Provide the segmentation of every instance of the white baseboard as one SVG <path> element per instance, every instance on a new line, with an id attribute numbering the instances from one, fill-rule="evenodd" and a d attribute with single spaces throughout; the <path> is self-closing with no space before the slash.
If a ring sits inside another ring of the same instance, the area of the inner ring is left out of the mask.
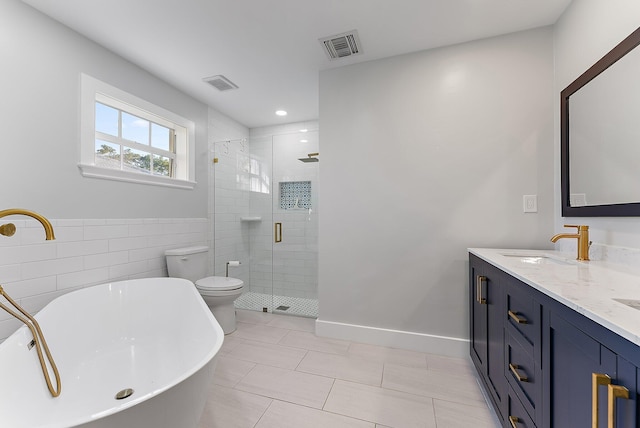
<path id="1" fill-rule="evenodd" d="M 410 350 L 441 355 L 464 358 L 469 356 L 469 340 L 465 339 L 412 332 L 334 322 L 317 319 L 315 328 L 316 335 L 326 337 L 376 345 Z"/>

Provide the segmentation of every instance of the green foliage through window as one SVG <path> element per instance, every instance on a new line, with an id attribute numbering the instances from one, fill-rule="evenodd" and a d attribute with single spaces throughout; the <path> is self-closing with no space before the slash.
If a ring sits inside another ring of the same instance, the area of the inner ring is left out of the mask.
<path id="1" fill-rule="evenodd" d="M 95 153 L 96 163 L 103 167 L 132 171 L 169 177 L 173 177 L 173 166 L 175 157 L 174 130 L 166 127 L 137 117 L 119 109 L 96 102 L 96 148 Z"/>

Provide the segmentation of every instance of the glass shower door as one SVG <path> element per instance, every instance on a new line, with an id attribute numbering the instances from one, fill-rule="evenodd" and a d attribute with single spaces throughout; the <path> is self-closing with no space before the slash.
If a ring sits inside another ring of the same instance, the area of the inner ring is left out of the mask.
<path id="1" fill-rule="evenodd" d="M 214 247 L 214 275 L 240 278 L 244 283 L 243 293 L 235 302 L 238 308 L 269 312 L 273 311 L 272 250 L 272 240 L 271 227 L 273 222 L 271 174 L 272 170 L 272 145 L 271 136 L 250 141 L 244 139 L 224 141 L 213 143 L 212 177 L 214 181 L 213 203 L 209 211 L 213 213 L 212 236 Z M 228 261 L 240 261 L 240 266 L 227 266 Z"/>
<path id="2" fill-rule="evenodd" d="M 273 198 L 272 202 L 273 224 L 273 249 L 272 253 L 273 281 L 273 311 L 277 313 L 317 317 L 318 311 L 317 295 L 318 223 L 319 148 L 317 131 L 309 131 L 273 136 Z"/>
<path id="3" fill-rule="evenodd" d="M 249 249 L 249 287 L 246 287 L 240 302 L 236 301 L 236 306 L 260 311 L 273 312 L 273 220 L 272 203 L 274 191 L 272 178 L 273 174 L 273 146 L 272 135 L 260 137 L 253 137 L 250 141 L 250 158 L 249 163 L 245 168 L 248 174 L 249 188 L 249 205 L 245 208 L 249 215 L 249 220 L 242 221 L 242 232 Z"/>

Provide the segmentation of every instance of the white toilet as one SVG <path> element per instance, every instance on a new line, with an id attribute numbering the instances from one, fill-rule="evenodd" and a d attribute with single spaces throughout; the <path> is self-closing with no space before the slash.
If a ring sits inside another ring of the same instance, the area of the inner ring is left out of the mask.
<path id="1" fill-rule="evenodd" d="M 236 318 L 234 302 L 242 293 L 244 281 L 234 278 L 215 276 L 206 276 L 208 271 L 208 246 L 194 246 L 169 250 L 165 251 L 168 273 L 170 277 L 184 278 L 192 281 L 212 312 L 226 335 L 236 330 Z"/>

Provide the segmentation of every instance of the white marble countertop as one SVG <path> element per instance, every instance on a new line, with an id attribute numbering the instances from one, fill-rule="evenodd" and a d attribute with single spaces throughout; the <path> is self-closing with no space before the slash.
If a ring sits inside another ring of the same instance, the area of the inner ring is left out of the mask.
<path id="1" fill-rule="evenodd" d="M 640 269 L 623 265 L 618 265 L 600 261 L 577 261 L 568 254 L 555 251 L 539 250 L 469 248 L 468 251 L 558 301 L 634 343 L 640 346 L 640 311 L 613 299 L 625 299 L 637 301 L 640 308 Z"/>

